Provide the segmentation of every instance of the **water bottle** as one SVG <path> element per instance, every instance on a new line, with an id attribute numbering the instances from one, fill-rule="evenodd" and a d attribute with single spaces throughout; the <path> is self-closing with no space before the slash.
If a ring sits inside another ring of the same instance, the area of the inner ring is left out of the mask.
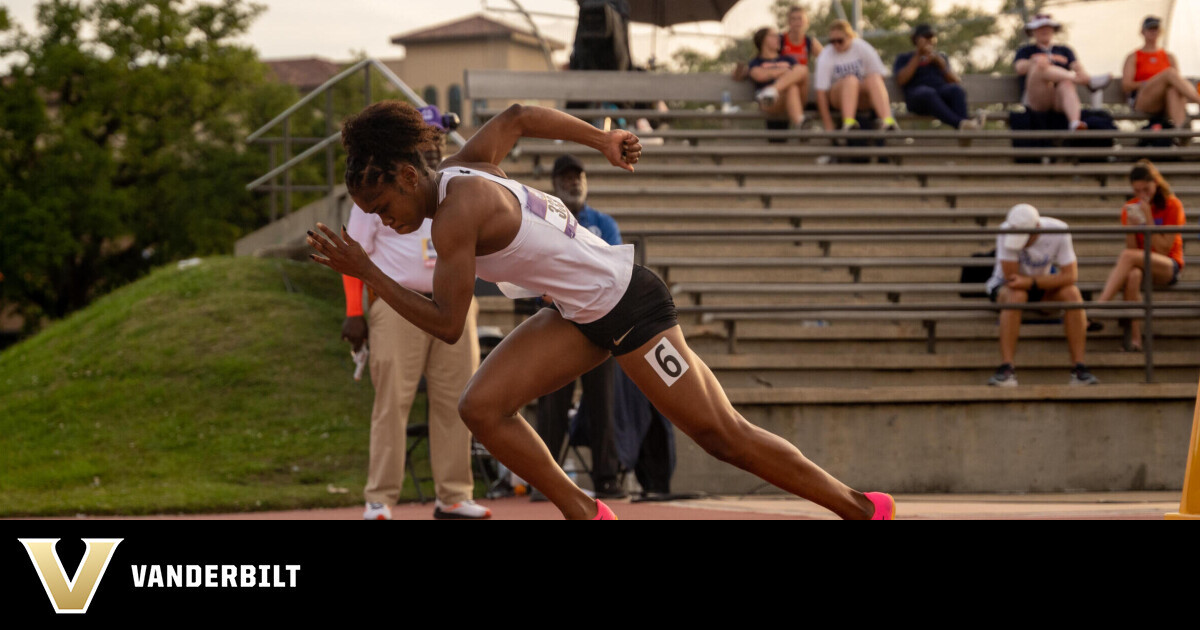
<path id="1" fill-rule="evenodd" d="M 727 89 L 723 90 L 721 98 L 721 111 L 724 113 L 730 113 L 732 110 L 732 99 L 730 91 Z"/>

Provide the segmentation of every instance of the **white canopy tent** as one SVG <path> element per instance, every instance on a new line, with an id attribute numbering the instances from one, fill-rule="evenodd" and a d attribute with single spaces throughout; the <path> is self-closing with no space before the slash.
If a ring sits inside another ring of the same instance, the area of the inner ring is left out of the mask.
<path id="1" fill-rule="evenodd" d="M 1200 25 L 1200 0 L 1174 0 L 1170 11 L 1164 16 L 1168 21 L 1168 33 L 1165 47 L 1177 57 L 1182 72 L 1185 76 L 1194 77 L 1200 76 L 1200 39 L 1197 30 Z"/>

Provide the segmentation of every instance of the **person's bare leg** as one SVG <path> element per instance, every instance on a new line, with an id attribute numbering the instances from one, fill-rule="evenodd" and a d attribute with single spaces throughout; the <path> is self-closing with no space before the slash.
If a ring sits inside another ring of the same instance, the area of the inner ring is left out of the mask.
<path id="1" fill-rule="evenodd" d="M 1108 278 L 1098 301 L 1109 301 L 1123 288 L 1131 269 L 1144 269 L 1144 250 L 1138 249 L 1124 249 Z M 1174 264 L 1172 259 L 1156 252 L 1151 252 L 1151 272 L 1155 285 L 1166 285 L 1172 279 L 1174 272 Z"/>
<path id="2" fill-rule="evenodd" d="M 823 506 L 845 519 L 867 519 L 873 515 L 874 507 L 870 499 L 839 481 L 808 459 L 791 443 L 746 421 L 732 406 L 720 384 L 704 362 L 688 347 L 680 327 L 676 326 L 629 353 L 617 358 L 621 367 L 660 412 L 714 457 L 752 473 L 784 490 Z M 679 379 L 670 384 L 651 365 L 653 359 L 668 373 L 674 372 Z M 665 337 L 675 349 L 677 358 L 660 345 Z"/>
<path id="3" fill-rule="evenodd" d="M 789 119 L 792 124 L 798 127 L 804 122 L 803 105 L 800 94 L 800 90 L 798 85 L 791 85 L 782 93 Z"/>
<path id="4" fill-rule="evenodd" d="M 1167 117 L 1173 126 L 1179 129 L 1185 128 L 1188 120 L 1188 116 L 1186 107 L 1187 103 L 1186 99 L 1177 91 L 1173 89 L 1168 89 L 1165 95 Z"/>
<path id="5" fill-rule="evenodd" d="M 1153 80 L 1160 77 L 1182 96 L 1188 100 L 1194 103 L 1200 104 L 1200 93 L 1194 85 L 1183 77 L 1176 68 L 1172 67 L 1161 72 L 1151 79 Z"/>
<path id="6" fill-rule="evenodd" d="M 1137 111 L 1152 115 L 1157 115 L 1165 111 L 1166 103 L 1166 94 L 1169 84 L 1160 73 L 1140 86 L 1133 107 Z"/>
<path id="7" fill-rule="evenodd" d="M 553 309 L 543 309 L 515 329 L 492 351 L 468 384 L 459 403 L 459 414 L 475 436 L 497 460 L 546 495 L 568 520 L 593 518 L 596 513 L 596 504 L 566 476 L 536 432 L 518 413 L 522 406 L 542 395 L 558 389 L 603 362 L 610 355 L 586 339 L 582 333 Z"/>
<path id="8" fill-rule="evenodd" d="M 775 80 L 773 84 L 776 89 L 781 92 L 786 88 L 793 85 L 797 85 L 808 80 L 809 72 L 807 66 L 795 65 L 785 73 Z"/>
<path id="9" fill-rule="evenodd" d="M 1124 297 L 1125 301 L 1137 302 L 1141 302 L 1141 288 L 1143 277 L 1143 271 L 1139 268 L 1134 268 L 1129 270 L 1125 284 Z M 1142 320 L 1136 317 L 1130 321 L 1131 345 L 1131 349 L 1138 351 L 1142 350 L 1141 333 Z"/>
<path id="10" fill-rule="evenodd" d="M 1019 330 L 1023 314 L 1022 310 L 1009 309 L 1000 311 L 999 322 L 999 341 L 1002 363 L 1014 365 L 1015 355 L 1019 338 Z M 1013 290 L 1006 287 L 1000 287 L 998 295 L 998 302 L 1002 304 L 1024 304 L 1029 300 L 1027 291 Z"/>
<path id="11" fill-rule="evenodd" d="M 893 116 L 890 103 L 888 92 L 882 76 L 877 74 L 870 74 L 862 83 L 868 98 L 878 118 L 882 121 Z"/>
<path id="12" fill-rule="evenodd" d="M 840 79 L 832 88 L 830 92 L 831 102 L 834 108 L 841 112 L 843 120 L 850 119 L 857 119 L 857 113 L 860 89 L 860 83 L 856 77 L 852 75 Z"/>
<path id="13" fill-rule="evenodd" d="M 1118 258 L 1117 262 L 1111 270 L 1104 287 L 1097 301 L 1102 302 L 1111 301 L 1116 294 L 1126 283 L 1131 269 L 1136 268 L 1140 269 L 1143 251 L 1139 249 L 1124 249 Z"/>
<path id="14" fill-rule="evenodd" d="M 1056 84 L 1055 89 L 1057 97 L 1056 104 L 1056 109 L 1064 114 L 1070 123 L 1078 123 L 1081 119 L 1082 106 L 1079 97 L 1077 89 L 1074 83 L 1069 81 L 1063 81 Z"/>
<path id="15" fill-rule="evenodd" d="M 1063 320 L 1070 358 L 1073 365 L 1084 362 L 1086 339 L 1087 318 L 1085 309 L 1073 309 L 1065 311 Z M 1082 294 L 1076 285 L 1069 285 L 1046 293 L 1045 301 L 1056 302 L 1082 303 Z"/>

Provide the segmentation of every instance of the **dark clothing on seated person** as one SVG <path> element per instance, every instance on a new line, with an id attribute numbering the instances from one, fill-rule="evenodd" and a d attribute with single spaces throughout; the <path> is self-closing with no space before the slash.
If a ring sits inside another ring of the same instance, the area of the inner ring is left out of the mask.
<path id="1" fill-rule="evenodd" d="M 933 116 L 944 123 L 956 128 L 968 117 L 966 94 L 961 85 L 947 81 L 941 69 L 933 63 L 922 63 L 914 72 L 911 78 L 903 87 L 907 109 L 912 113 L 920 115 Z M 899 54 L 894 65 L 893 76 L 899 75 L 899 70 L 907 66 L 915 52 Z"/>

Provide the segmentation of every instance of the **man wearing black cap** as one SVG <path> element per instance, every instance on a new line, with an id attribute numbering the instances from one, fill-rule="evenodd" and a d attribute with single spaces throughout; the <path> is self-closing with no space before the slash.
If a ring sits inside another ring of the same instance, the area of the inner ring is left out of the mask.
<path id="1" fill-rule="evenodd" d="M 903 89 L 908 110 L 916 114 L 933 116 L 948 125 L 960 130 L 978 130 L 982 125 L 968 116 L 966 95 L 959 78 L 952 70 L 945 55 L 936 50 L 937 34 L 929 24 L 920 24 L 914 30 L 911 39 L 915 47 L 914 51 L 900 54 L 895 61 L 893 75 L 897 86 Z"/>
<path id="2" fill-rule="evenodd" d="M 579 413 L 586 417 L 589 445 L 592 455 L 591 477 L 597 498 L 623 498 L 627 495 L 618 484 L 617 477 L 619 464 L 613 431 L 614 379 L 615 359 L 609 359 L 580 378 L 583 390 Z M 563 155 L 555 161 L 551 173 L 554 196 L 558 197 L 577 219 L 580 227 L 587 229 L 611 245 L 620 245 L 622 241 L 618 227 L 613 218 L 586 205 L 588 190 L 584 164 L 573 155 Z M 559 390 L 541 397 L 538 402 L 537 431 L 553 455 L 559 457 L 569 426 L 569 417 L 575 386 L 573 382 Z M 535 500 L 542 498 L 535 492 L 533 496 Z"/>

